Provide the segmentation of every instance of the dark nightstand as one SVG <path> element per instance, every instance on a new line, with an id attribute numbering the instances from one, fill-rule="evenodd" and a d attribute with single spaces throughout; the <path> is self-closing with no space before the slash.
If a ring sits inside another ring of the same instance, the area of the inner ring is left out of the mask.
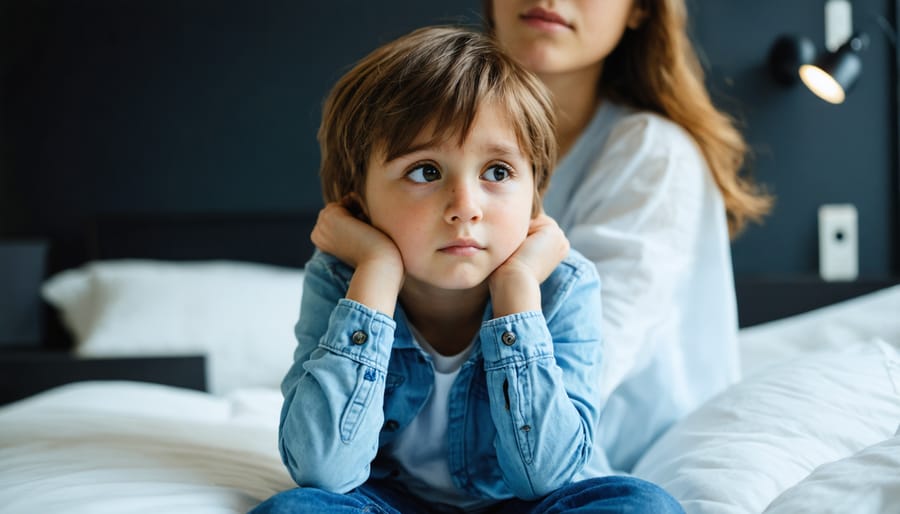
<path id="1" fill-rule="evenodd" d="M 816 275 L 776 276 L 739 276 L 735 276 L 735 283 L 740 322 L 740 327 L 746 327 L 799 314 L 880 290 L 900 283 L 900 277 L 865 277 L 852 281 L 825 281 Z"/>
<path id="2" fill-rule="evenodd" d="M 34 348 L 40 345 L 43 338 L 44 316 L 45 310 L 40 295 L 40 287 L 45 275 L 45 261 L 49 243 L 42 239 L 16 239 L 0 238 L 0 350 L 11 350 L 13 346 L 18 345 Z"/>
<path id="3" fill-rule="evenodd" d="M 32 350 L 8 350 L 0 351 L 0 404 L 8 403 L 67 383 L 89 380 L 130 380 L 157 383 L 202 391 L 206 390 L 205 358 L 201 355 L 187 356 L 148 357 L 82 358 L 66 351 Z"/>

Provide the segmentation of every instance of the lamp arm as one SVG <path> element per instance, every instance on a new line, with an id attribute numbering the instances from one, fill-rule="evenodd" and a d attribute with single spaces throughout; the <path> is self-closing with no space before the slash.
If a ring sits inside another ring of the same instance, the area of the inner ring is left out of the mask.
<path id="1" fill-rule="evenodd" d="M 893 26 L 883 15 L 877 13 L 873 15 L 875 21 L 884 35 L 896 50 L 897 45 L 897 37 L 896 30 Z M 900 2 L 896 3 L 900 4 Z"/>

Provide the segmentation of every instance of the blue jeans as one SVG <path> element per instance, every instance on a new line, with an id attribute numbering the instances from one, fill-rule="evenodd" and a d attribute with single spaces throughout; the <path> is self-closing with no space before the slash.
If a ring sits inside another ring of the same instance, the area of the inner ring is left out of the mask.
<path id="1" fill-rule="evenodd" d="M 569 484 L 541 499 L 530 501 L 515 499 L 503 501 L 486 511 L 493 514 L 582 513 L 620 513 L 685 514 L 680 504 L 660 487 L 637 478 L 622 476 L 607 476 Z M 461 509 L 449 507 L 441 508 L 408 494 L 386 482 L 370 480 L 358 488 L 346 494 L 331 493 L 320 489 L 302 487 L 282 492 L 270 498 L 253 509 L 250 514 L 358 513 L 362 512 L 378 514 L 447 513 L 462 513 Z"/>

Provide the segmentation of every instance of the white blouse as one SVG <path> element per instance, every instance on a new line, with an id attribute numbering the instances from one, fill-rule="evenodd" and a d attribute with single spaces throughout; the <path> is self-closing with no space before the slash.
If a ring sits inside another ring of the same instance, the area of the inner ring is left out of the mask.
<path id="1" fill-rule="evenodd" d="M 737 316 L 728 230 L 723 200 L 699 148 L 683 128 L 663 117 L 603 102 L 587 128 L 557 167 L 544 200 L 545 209 L 563 228 L 573 247 L 595 262 L 601 278 L 605 356 L 602 390 L 606 399 L 598 433 L 613 469 L 628 473 L 643 453 L 668 426 L 738 379 Z"/>

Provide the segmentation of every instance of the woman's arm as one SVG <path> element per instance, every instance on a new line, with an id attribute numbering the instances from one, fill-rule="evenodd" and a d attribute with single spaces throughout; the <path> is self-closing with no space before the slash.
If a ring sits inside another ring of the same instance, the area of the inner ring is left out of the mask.
<path id="1" fill-rule="evenodd" d="M 604 338 L 608 341 L 602 393 L 604 399 L 636 370 L 643 369 L 661 348 L 681 344 L 685 308 L 693 292 L 704 291 L 699 280 L 710 281 L 723 280 L 718 266 L 729 266 L 727 225 L 722 204 L 702 155 L 688 135 L 674 124 L 645 113 L 624 118 L 612 131 L 601 155 L 568 200 L 563 224 L 571 245 L 595 263 L 603 283 Z M 725 318 L 735 299 L 721 296 L 709 300 L 718 303 L 718 310 L 709 312 L 710 317 Z M 704 335 L 729 345 L 728 334 L 717 333 Z M 701 254 L 701 248 L 722 254 L 714 260 Z M 711 330 L 718 322 L 699 329 Z"/>

